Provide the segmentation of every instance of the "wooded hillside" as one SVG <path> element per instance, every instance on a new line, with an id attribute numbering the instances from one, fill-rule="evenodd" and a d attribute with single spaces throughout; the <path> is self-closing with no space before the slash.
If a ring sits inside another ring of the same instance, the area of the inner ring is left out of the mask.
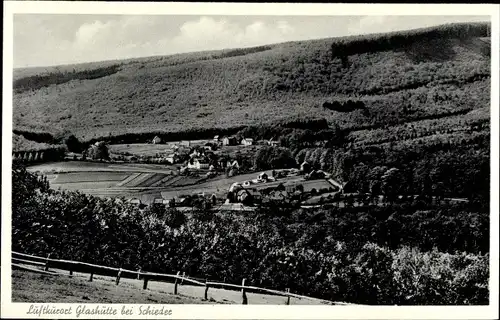
<path id="1" fill-rule="evenodd" d="M 20 130 L 56 132 L 68 128 L 81 140 L 133 132 L 175 131 L 205 128 L 225 128 L 252 125 L 308 115 L 326 119 L 342 128 L 354 129 L 396 125 L 412 121 L 465 114 L 473 110 L 489 106 L 490 70 L 490 43 L 484 39 L 488 34 L 489 24 L 453 24 L 438 27 L 387 34 L 293 42 L 260 47 L 176 55 L 31 70 L 14 70 L 14 128 Z M 364 108 L 324 108 L 325 103 L 330 105 L 361 106 Z"/>

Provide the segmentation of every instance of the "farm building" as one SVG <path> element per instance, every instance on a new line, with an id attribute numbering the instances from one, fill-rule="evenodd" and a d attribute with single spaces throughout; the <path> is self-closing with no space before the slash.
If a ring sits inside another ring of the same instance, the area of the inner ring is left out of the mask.
<path id="1" fill-rule="evenodd" d="M 241 142 L 242 145 L 248 146 L 253 145 L 254 141 L 252 138 L 243 138 Z"/>
<path id="2" fill-rule="evenodd" d="M 220 138 L 219 135 L 215 135 L 213 140 L 215 143 L 219 143 L 220 142 Z"/>
<path id="3" fill-rule="evenodd" d="M 259 180 L 266 180 L 266 182 L 269 178 L 268 174 L 265 172 L 263 172 L 259 174 L 258 177 Z"/>
<path id="4" fill-rule="evenodd" d="M 140 199 L 133 198 L 135 199 L 130 199 L 129 203 L 135 205 L 139 206 L 143 204 L 142 203 Z"/>
<path id="5" fill-rule="evenodd" d="M 162 141 L 160 137 L 156 136 L 155 136 L 152 141 L 153 144 L 160 144 Z"/>
<path id="6" fill-rule="evenodd" d="M 300 166 L 300 171 L 304 173 L 308 173 L 311 169 L 311 168 L 310 164 L 306 161 L 304 161 Z"/>
<path id="7" fill-rule="evenodd" d="M 251 200 L 250 198 L 251 196 L 249 192 L 245 189 L 241 189 L 236 193 L 236 197 L 237 201 L 238 202 L 242 203 L 247 202 Z"/>
<path id="8" fill-rule="evenodd" d="M 242 189 L 242 187 L 240 183 L 235 182 L 235 183 L 232 184 L 229 189 L 229 192 L 235 192 L 241 189 Z"/>
<path id="9" fill-rule="evenodd" d="M 232 162 L 228 161 L 226 167 L 230 168 L 234 168 L 238 169 L 240 168 L 239 164 L 237 160 L 235 160 Z"/>
<path id="10" fill-rule="evenodd" d="M 203 160 L 199 159 L 193 159 L 192 161 L 188 161 L 188 163 L 187 168 L 192 169 L 202 170 L 203 169 L 208 169 L 209 167 L 209 163 Z"/>
<path id="11" fill-rule="evenodd" d="M 237 144 L 237 141 L 235 137 L 224 137 L 222 141 L 222 144 L 225 146 L 233 146 Z"/>
<path id="12" fill-rule="evenodd" d="M 186 140 L 182 141 L 179 143 L 181 146 L 189 147 L 190 145 L 190 141 Z"/>
<path id="13" fill-rule="evenodd" d="M 166 205 L 166 203 L 164 201 L 166 200 L 162 198 L 155 198 L 153 202 L 153 204 L 160 205 Z M 168 201 L 167 199 L 166 201 Z"/>
<path id="14" fill-rule="evenodd" d="M 215 205 L 217 202 L 217 196 L 214 194 L 213 193 L 210 197 L 210 200 L 213 205 Z"/>
<path id="15" fill-rule="evenodd" d="M 194 150 L 190 155 L 189 154 L 190 158 L 195 158 L 201 156 L 201 152 L 197 151 L 199 150 Z"/>
<path id="16" fill-rule="evenodd" d="M 165 159 L 166 161 L 172 163 L 170 164 L 174 164 L 177 163 L 180 159 L 179 155 L 176 153 L 172 153 L 174 154 L 170 154 L 165 157 Z"/>
<path id="17" fill-rule="evenodd" d="M 94 146 L 99 147 L 105 144 L 105 142 L 103 141 L 98 141 L 94 143 Z"/>

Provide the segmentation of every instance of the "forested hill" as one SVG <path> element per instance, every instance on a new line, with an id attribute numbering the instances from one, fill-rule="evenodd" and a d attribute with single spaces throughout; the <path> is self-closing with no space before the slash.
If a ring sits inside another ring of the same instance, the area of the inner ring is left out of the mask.
<path id="1" fill-rule="evenodd" d="M 176 131 L 203 128 L 229 128 L 313 115 L 354 131 L 368 128 L 384 130 L 410 123 L 419 125 L 419 121 L 437 121 L 437 126 L 460 127 L 459 121 L 488 122 L 490 89 L 490 25 L 486 23 L 445 25 L 437 27 L 385 34 L 293 42 L 250 48 L 174 55 L 49 68 L 14 70 L 14 129 L 53 133 L 69 128 L 80 140 L 129 132 Z"/>

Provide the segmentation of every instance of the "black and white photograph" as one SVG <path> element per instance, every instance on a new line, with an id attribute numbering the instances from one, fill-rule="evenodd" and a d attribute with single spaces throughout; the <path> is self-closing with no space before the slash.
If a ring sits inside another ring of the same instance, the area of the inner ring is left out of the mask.
<path id="1" fill-rule="evenodd" d="M 498 190 L 498 144 L 491 131 L 498 135 L 498 98 L 494 106 L 491 98 L 498 95 L 498 75 L 492 75 L 492 59 L 498 59 L 497 15 L 447 12 L 428 14 L 361 14 L 328 11 L 324 14 L 242 13 L 173 14 L 166 9 L 124 12 L 107 10 L 80 13 L 53 11 L 12 13 L 10 17 L 11 62 L 4 71 L 2 175 L 2 298 L 8 290 L 10 305 L 2 305 L 2 314 L 32 318 L 187 317 L 190 309 L 175 312 L 178 305 L 226 305 L 270 306 L 308 310 L 311 306 L 351 308 L 373 306 L 498 306 L 498 234 Z M 313 311 L 298 311 L 305 317 L 314 317 Z M 17 303 L 27 310 L 14 315 Z"/>

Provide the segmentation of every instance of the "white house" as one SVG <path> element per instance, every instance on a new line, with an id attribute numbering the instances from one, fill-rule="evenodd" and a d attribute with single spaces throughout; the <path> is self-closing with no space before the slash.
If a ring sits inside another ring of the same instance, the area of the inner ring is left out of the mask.
<path id="1" fill-rule="evenodd" d="M 267 173 L 265 172 L 263 172 L 259 174 L 258 177 L 259 180 L 268 180 L 269 177 Z"/>
<path id="2" fill-rule="evenodd" d="M 253 145 L 254 141 L 252 138 L 243 138 L 241 142 L 242 145 L 248 146 Z"/>
<path id="3" fill-rule="evenodd" d="M 191 159 L 192 158 L 195 158 L 200 156 L 201 154 L 199 151 L 195 150 L 189 155 Z"/>
<path id="4" fill-rule="evenodd" d="M 190 169 L 195 169 L 199 170 L 203 169 L 207 169 L 209 168 L 209 164 L 206 162 L 202 160 L 198 159 L 194 159 L 191 163 L 191 161 L 188 161 L 188 163 L 187 167 Z"/>
<path id="5" fill-rule="evenodd" d="M 239 164 L 237 160 L 235 160 L 232 162 L 228 161 L 227 164 L 227 166 L 225 167 L 231 168 L 235 168 L 239 169 L 239 167 L 240 169 Z"/>
<path id="6" fill-rule="evenodd" d="M 136 198 L 132 199 L 129 201 L 129 203 L 134 205 L 138 205 L 138 206 L 142 204 L 141 200 Z"/>
<path id="7" fill-rule="evenodd" d="M 223 145 L 226 146 L 236 145 L 237 143 L 236 138 L 234 137 L 224 137 L 222 141 Z"/>
<path id="8" fill-rule="evenodd" d="M 155 198 L 153 202 L 153 204 L 163 205 L 164 204 L 163 200 L 165 199 L 161 198 Z"/>
<path id="9" fill-rule="evenodd" d="M 170 164 L 174 164 L 179 161 L 179 155 L 176 153 L 171 153 L 173 154 L 168 154 L 165 158 L 166 161 L 172 163 Z"/>
<path id="10" fill-rule="evenodd" d="M 156 136 L 155 136 L 152 141 L 153 144 L 160 144 L 162 141 L 160 137 Z"/>
<path id="11" fill-rule="evenodd" d="M 235 183 L 232 184 L 229 189 L 229 192 L 236 192 L 241 189 L 242 189 L 242 187 L 240 183 L 235 182 Z"/>

